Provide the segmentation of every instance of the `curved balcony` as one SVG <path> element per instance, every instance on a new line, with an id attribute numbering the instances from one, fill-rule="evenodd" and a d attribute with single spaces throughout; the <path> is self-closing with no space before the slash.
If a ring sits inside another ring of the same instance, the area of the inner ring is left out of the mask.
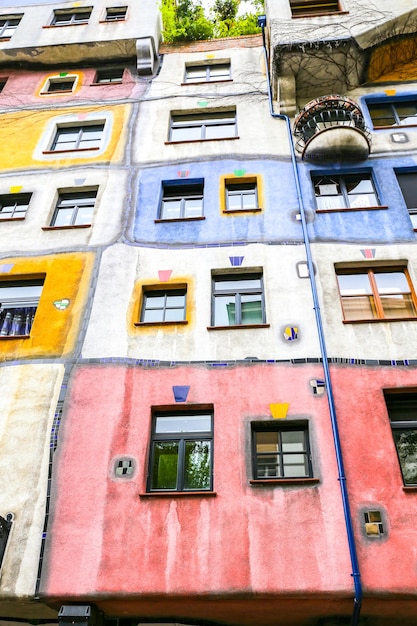
<path id="1" fill-rule="evenodd" d="M 357 104 L 350 98 L 338 95 L 326 95 L 309 102 L 298 114 L 294 123 L 294 134 L 296 138 L 295 148 L 301 154 L 303 159 L 319 162 L 334 161 L 353 161 L 364 160 L 369 156 L 371 144 L 371 136 L 365 125 L 362 113 Z"/>

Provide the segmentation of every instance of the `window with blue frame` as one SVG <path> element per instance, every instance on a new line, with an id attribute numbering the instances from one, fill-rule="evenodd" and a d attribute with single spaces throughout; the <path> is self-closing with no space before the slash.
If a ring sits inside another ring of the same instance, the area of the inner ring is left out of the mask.
<path id="1" fill-rule="evenodd" d="M 371 173 L 348 173 L 343 175 L 337 174 L 326 174 L 318 176 L 312 176 L 317 208 L 318 212 L 325 212 L 335 210 L 348 209 L 355 210 L 370 208 L 379 206 L 380 204 Z"/>
<path id="2" fill-rule="evenodd" d="M 410 97 L 388 97 L 373 99 L 368 99 L 366 102 L 374 128 L 388 128 L 394 126 L 412 126 L 417 125 L 417 95 Z"/>
<path id="3" fill-rule="evenodd" d="M 164 181 L 162 184 L 162 197 L 158 217 L 162 220 L 177 220 L 199 218 L 203 217 L 203 201 L 204 179 L 191 179 L 186 181 Z"/>

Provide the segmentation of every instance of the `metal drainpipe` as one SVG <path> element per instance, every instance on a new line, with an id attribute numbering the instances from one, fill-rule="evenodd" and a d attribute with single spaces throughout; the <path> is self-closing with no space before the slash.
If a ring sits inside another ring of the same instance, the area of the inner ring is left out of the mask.
<path id="1" fill-rule="evenodd" d="M 265 36 L 266 16 L 258 16 L 258 24 L 262 29 L 263 46 L 265 58 L 270 113 L 273 118 L 285 120 L 286 124 L 290 148 L 292 165 L 295 182 L 308 268 L 310 282 L 321 354 L 333 435 L 338 472 L 338 478 L 340 485 L 348 543 L 355 591 L 354 604 L 351 621 L 351 626 L 357 626 L 360 614 L 362 599 L 362 588 L 352 523 L 342 454 L 333 393 L 324 334 L 318 296 L 304 207 L 294 146 L 292 138 L 290 119 L 287 115 L 274 113 L 273 106 L 268 55 Z"/>

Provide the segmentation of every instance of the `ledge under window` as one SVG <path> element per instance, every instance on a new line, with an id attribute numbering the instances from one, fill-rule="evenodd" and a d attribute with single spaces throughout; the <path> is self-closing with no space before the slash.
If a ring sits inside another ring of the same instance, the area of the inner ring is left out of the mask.
<path id="1" fill-rule="evenodd" d="M 358 207 L 342 207 L 338 208 L 320 209 L 316 209 L 316 213 L 327 213 L 342 212 L 365 211 L 370 211 L 384 209 L 388 209 L 388 205 L 376 205 L 378 206 Z"/>
<path id="2" fill-rule="evenodd" d="M 154 220 L 155 223 L 179 222 L 186 222 L 193 221 L 206 220 L 205 216 L 200 216 L 196 217 L 190 217 L 167 219 L 161 219 L 159 218 Z"/>
<path id="3" fill-rule="evenodd" d="M 176 321 L 164 321 L 156 322 L 158 321 L 146 322 L 134 322 L 134 326 L 136 327 L 149 326 L 163 326 L 182 325 L 186 325 L 188 324 L 188 320 L 180 320 Z"/>
<path id="4" fill-rule="evenodd" d="M 44 154 L 51 155 L 58 154 L 62 154 L 73 153 L 84 152 L 95 151 L 100 150 L 100 147 L 90 147 L 86 148 L 78 148 L 62 150 L 46 150 L 41 153 Z"/>
<path id="5" fill-rule="evenodd" d="M 415 322 L 417 321 L 417 317 L 404 317 L 400 318 L 375 318 L 369 319 L 347 320 L 342 320 L 343 324 L 348 324 L 369 323 L 373 323 L 405 322 L 411 321 Z"/>
<path id="6" fill-rule="evenodd" d="M 188 491 L 156 491 L 154 492 L 150 492 L 140 493 L 139 496 L 140 498 L 157 497 L 173 498 L 180 497 L 213 497 L 217 496 L 217 492 L 213 491 L 194 491 L 196 492 Z"/>
<path id="7" fill-rule="evenodd" d="M 223 215 L 224 214 L 238 214 L 255 213 L 260 212 L 263 210 L 260 206 L 256 208 L 250 209 L 226 209 L 222 210 Z"/>
<path id="8" fill-rule="evenodd" d="M 227 330 L 244 329 L 265 328 L 269 328 L 271 324 L 239 324 L 241 325 L 219 326 L 209 326 L 208 325 L 207 330 Z"/>
<path id="9" fill-rule="evenodd" d="M 267 486 L 290 485 L 301 485 L 305 484 L 309 485 L 313 484 L 317 484 L 320 482 L 320 478 L 309 477 L 302 478 L 294 478 L 272 479 L 253 479 L 248 482 L 254 486 Z"/>
<path id="10" fill-rule="evenodd" d="M 20 339 L 26 339 L 30 337 L 29 333 L 28 335 L 0 335 L 0 342 L 1 340 Z"/>
<path id="11" fill-rule="evenodd" d="M 81 229 L 90 228 L 92 224 L 77 224 L 79 225 L 74 224 L 76 225 L 58 226 L 48 226 L 42 227 L 42 230 L 46 231 L 55 230 L 62 230 L 77 229 Z"/>
<path id="12" fill-rule="evenodd" d="M 238 136 L 232 136 L 230 137 L 223 137 L 204 139 L 204 138 L 188 140 L 174 141 L 164 141 L 165 145 L 171 145 L 189 143 L 211 142 L 223 141 L 225 140 L 227 141 L 240 139 L 240 137 Z"/>
<path id="13" fill-rule="evenodd" d="M 417 493 L 417 485 L 409 485 L 407 486 L 403 486 L 403 490 L 404 492 L 408 492 L 412 493 L 413 492 Z"/>

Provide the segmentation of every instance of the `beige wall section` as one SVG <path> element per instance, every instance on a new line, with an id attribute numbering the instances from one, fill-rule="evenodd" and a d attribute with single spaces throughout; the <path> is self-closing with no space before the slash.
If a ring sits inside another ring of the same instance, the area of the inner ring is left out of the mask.
<path id="1" fill-rule="evenodd" d="M 34 596 L 45 513 L 49 457 L 49 444 L 51 429 L 64 371 L 64 365 L 29 364 L 0 368 L 0 515 L 5 516 L 10 512 L 14 514 L 14 522 L 1 572 L 0 583 L 0 613 L 4 613 L 1 605 L 9 599 L 23 598 Z"/>
<path id="2" fill-rule="evenodd" d="M 110 242 L 119 236 L 126 207 L 126 191 L 128 187 L 128 172 L 124 169 L 85 167 L 42 172 L 26 172 L 0 177 L 0 195 L 18 192 L 22 194 L 32 193 L 29 206 L 24 221 L 0 221 L 0 253 L 23 254 L 29 252 L 50 251 L 88 245 L 102 245 Z M 98 186 L 98 189 L 91 227 L 76 229 L 41 230 L 50 225 L 60 192 L 81 192 Z"/>
<path id="3" fill-rule="evenodd" d="M 298 278 L 296 264 L 305 260 L 303 246 L 259 246 L 255 244 L 237 248 L 230 247 L 199 249 L 196 264 L 196 250 L 164 250 L 140 249 L 119 245 L 108 248 L 103 255 L 91 318 L 82 352 L 84 358 L 121 357 L 182 361 L 197 360 L 226 360 L 243 359 L 249 356 L 264 359 L 286 359 L 309 356 L 319 356 L 319 352 L 309 280 Z M 261 328 L 207 329 L 211 324 L 211 270 L 233 270 L 229 256 L 244 256 L 242 269 L 262 268 L 265 288 L 266 323 L 270 326 Z M 188 324 L 133 326 L 139 320 L 139 303 L 142 285 L 160 285 L 162 290 L 176 283 L 187 284 L 187 312 Z M 284 339 L 284 330 L 289 324 L 299 328 L 299 341 L 289 342 Z M 159 282 L 158 270 L 173 269 L 169 282 Z M 119 277 L 118 281 L 113 280 L 115 275 Z"/>

